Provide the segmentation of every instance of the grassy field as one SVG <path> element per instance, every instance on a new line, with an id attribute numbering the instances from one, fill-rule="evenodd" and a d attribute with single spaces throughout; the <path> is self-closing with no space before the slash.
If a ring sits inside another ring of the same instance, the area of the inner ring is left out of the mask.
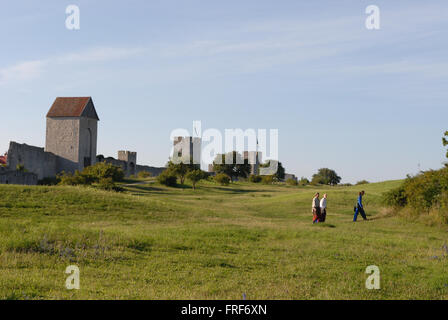
<path id="1" fill-rule="evenodd" d="M 392 216 L 382 209 L 380 199 L 382 193 L 398 185 L 399 180 L 362 186 L 367 192 L 364 200 L 369 221 L 352 222 L 353 208 L 359 187 L 309 187 L 303 188 L 280 185 L 271 186 L 243 183 L 222 187 L 204 181 L 195 192 L 190 188 L 168 188 L 155 184 L 128 186 L 125 193 L 106 192 L 79 187 L 29 187 L 0 185 L 0 299 L 241 299 L 244 293 L 248 299 L 448 299 L 448 250 L 444 246 L 448 241 L 447 228 L 427 226 Z M 316 190 L 329 193 L 327 224 L 311 224 L 311 199 Z M 81 274 L 81 290 L 65 289 L 65 268 L 72 264 L 79 266 Z M 365 268 L 375 264 L 381 269 L 381 290 L 367 290 Z"/>

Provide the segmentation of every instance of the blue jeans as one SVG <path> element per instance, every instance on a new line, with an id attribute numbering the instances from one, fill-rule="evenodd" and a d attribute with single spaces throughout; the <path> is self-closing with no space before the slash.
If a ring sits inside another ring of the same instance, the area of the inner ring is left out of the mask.
<path id="1" fill-rule="evenodd" d="M 366 220 L 367 220 L 365 212 L 363 208 L 358 205 L 357 205 L 354 216 L 353 221 L 355 222 L 357 219 L 358 214 L 360 213 L 363 219 Z"/>

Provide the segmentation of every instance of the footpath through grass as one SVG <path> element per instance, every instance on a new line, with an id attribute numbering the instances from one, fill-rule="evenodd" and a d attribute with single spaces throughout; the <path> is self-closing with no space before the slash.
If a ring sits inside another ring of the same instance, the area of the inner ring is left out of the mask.
<path id="1" fill-rule="evenodd" d="M 369 220 L 351 223 L 358 187 L 309 187 L 303 188 L 280 185 L 271 186 L 243 183 L 222 187 L 204 181 L 195 192 L 190 188 L 166 188 L 155 183 L 126 186 L 127 192 L 118 194 L 79 187 L 46 187 L 0 186 L 0 299 L 241 299 L 243 294 L 252 299 L 448 299 L 448 228 L 427 226 L 386 215 L 381 208 L 380 199 L 382 193 L 398 185 L 399 180 L 362 186 L 367 192 L 364 201 Z M 311 225 L 311 199 L 316 190 L 329 193 L 327 223 Z M 69 291 L 65 287 L 65 267 L 74 264 L 80 267 L 82 289 Z M 365 268 L 376 264 L 381 270 L 381 290 L 367 290 Z"/>

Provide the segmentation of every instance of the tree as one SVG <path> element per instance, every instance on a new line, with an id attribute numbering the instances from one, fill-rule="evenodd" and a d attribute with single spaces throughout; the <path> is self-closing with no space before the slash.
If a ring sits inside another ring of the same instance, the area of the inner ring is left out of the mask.
<path id="1" fill-rule="evenodd" d="M 275 165 L 275 161 L 277 164 L 277 171 L 274 175 L 277 179 L 278 180 L 283 180 L 285 177 L 285 169 L 282 164 L 281 162 L 274 160 L 269 160 L 265 162 L 265 164 L 260 165 L 260 167 L 265 168 L 266 168 L 270 167 L 272 161 L 273 165 Z"/>
<path id="2" fill-rule="evenodd" d="M 191 181 L 193 189 L 195 190 L 196 188 L 196 183 L 200 181 L 201 180 L 206 178 L 206 173 L 201 170 L 192 170 L 187 173 L 186 178 Z"/>
<path id="3" fill-rule="evenodd" d="M 216 173 L 221 173 L 225 174 L 229 176 L 232 182 L 236 178 L 241 177 L 246 178 L 249 176 L 251 169 L 248 159 L 243 159 L 241 155 L 238 152 L 234 151 L 227 154 L 227 157 L 231 159 L 231 163 L 226 163 L 225 158 L 226 160 L 226 155 L 222 154 L 218 154 L 215 159 L 213 163 L 213 168 Z"/>
<path id="4" fill-rule="evenodd" d="M 447 130 L 444 134 L 444 137 L 442 139 L 443 146 L 448 146 L 448 132 Z M 446 157 L 448 158 L 448 151 L 447 149 Z"/>
<path id="5" fill-rule="evenodd" d="M 181 185 L 183 185 L 187 174 L 191 171 L 194 170 L 199 170 L 201 165 L 197 164 L 193 164 L 193 159 L 191 158 L 189 163 L 183 163 L 183 162 L 176 164 L 174 163 L 170 160 L 167 165 L 168 169 L 178 177 L 179 177 Z"/>
<path id="6" fill-rule="evenodd" d="M 301 186 L 305 186 L 310 184 L 310 182 L 307 178 L 303 177 L 299 180 L 298 184 Z"/>
<path id="7" fill-rule="evenodd" d="M 340 178 L 335 171 L 327 168 L 322 168 L 318 170 L 318 173 L 313 175 L 312 179 L 312 183 L 315 184 L 320 184 L 331 185 L 333 186 L 339 184 L 341 180 L 341 176 Z"/>

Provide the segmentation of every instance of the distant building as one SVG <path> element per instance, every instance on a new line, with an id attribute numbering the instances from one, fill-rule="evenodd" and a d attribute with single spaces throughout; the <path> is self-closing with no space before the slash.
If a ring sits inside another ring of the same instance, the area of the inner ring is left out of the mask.
<path id="1" fill-rule="evenodd" d="M 141 171 L 147 171 L 156 176 L 165 168 L 159 168 L 137 165 L 136 160 L 137 156 L 136 152 L 119 151 L 118 160 L 111 158 L 97 157 L 97 134 L 99 118 L 91 97 L 57 97 L 46 115 L 46 139 L 45 148 L 10 142 L 8 157 L 0 156 L 0 164 L 6 163 L 7 167 L 1 171 L 0 183 L 33 184 L 38 180 L 55 177 L 61 171 L 73 173 L 77 170 L 82 171 L 85 167 L 93 165 L 98 161 L 105 161 L 121 166 L 127 176 L 135 174 Z M 18 164 L 26 169 L 21 171 L 16 170 Z"/>
<path id="2" fill-rule="evenodd" d="M 23 165 L 28 172 L 32 172 L 38 175 L 38 179 L 53 177 L 57 174 L 63 171 L 68 172 L 75 172 L 95 163 L 96 159 L 97 141 L 97 123 L 99 119 L 92 101 L 91 97 L 75 97 L 65 98 L 57 97 L 47 114 L 46 143 L 45 149 L 33 146 L 11 142 L 8 154 L 8 167 L 14 169 L 19 165 Z"/>
<path id="3" fill-rule="evenodd" d="M 243 155 L 243 159 L 246 160 L 247 160 L 251 167 L 251 171 L 250 174 L 257 175 L 259 175 L 259 169 L 260 165 L 262 162 L 262 154 L 261 152 L 251 151 L 244 151 Z"/>
<path id="4" fill-rule="evenodd" d="M 176 162 L 191 163 L 192 160 L 194 164 L 201 165 L 201 138 L 188 136 L 186 137 L 175 137 L 173 143 L 173 149 L 172 160 Z"/>
<path id="5" fill-rule="evenodd" d="M 296 181 L 298 181 L 297 177 L 293 174 L 291 174 L 285 173 L 285 175 L 284 180 L 287 181 L 288 179 L 292 179 Z"/>
<path id="6" fill-rule="evenodd" d="M 58 97 L 54 102 L 47 115 L 46 144 L 45 151 L 50 152 L 59 157 L 58 161 L 56 171 L 66 171 L 73 172 L 76 170 L 81 170 L 88 166 L 95 164 L 97 147 L 97 130 L 99 118 L 96 111 L 91 97 Z"/>
<path id="7" fill-rule="evenodd" d="M 127 177 L 132 175 L 136 175 L 140 172 L 144 171 L 148 172 L 153 176 L 157 176 L 167 168 L 161 167 L 156 167 L 137 165 L 137 153 L 128 151 L 118 151 L 118 159 L 110 157 L 106 158 L 102 156 L 97 156 L 96 161 L 99 162 L 104 162 L 109 163 L 115 166 L 121 167 Z"/>

